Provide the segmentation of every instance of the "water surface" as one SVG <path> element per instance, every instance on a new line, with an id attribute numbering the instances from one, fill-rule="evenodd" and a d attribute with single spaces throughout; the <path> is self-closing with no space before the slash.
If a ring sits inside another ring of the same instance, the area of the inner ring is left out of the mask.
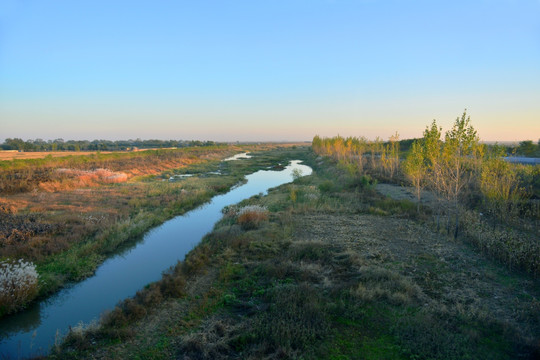
<path id="1" fill-rule="evenodd" d="M 250 154 L 246 152 L 247 153 L 240 153 L 225 159 L 222 161 L 231 161 L 241 159 L 245 159 L 252 158 L 252 156 L 247 154 Z"/>

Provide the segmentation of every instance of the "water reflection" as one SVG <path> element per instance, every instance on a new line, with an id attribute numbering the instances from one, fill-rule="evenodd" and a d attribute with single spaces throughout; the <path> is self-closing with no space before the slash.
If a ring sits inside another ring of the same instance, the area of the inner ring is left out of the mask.
<path id="1" fill-rule="evenodd" d="M 251 155 L 247 155 L 250 153 L 245 152 L 247 153 L 243 153 L 237 154 L 228 158 L 227 158 L 222 161 L 231 161 L 241 159 L 247 159 L 252 157 Z"/>
<path id="2" fill-rule="evenodd" d="M 30 307 L 23 312 L 18 314 L 5 317 L 2 321 L 2 325 L 0 328 L 0 339 L 8 336 L 10 332 L 28 332 L 33 330 L 38 327 L 41 323 L 41 318 L 40 313 L 41 303 L 35 303 Z M 3 325 L 5 321 L 6 326 Z"/>

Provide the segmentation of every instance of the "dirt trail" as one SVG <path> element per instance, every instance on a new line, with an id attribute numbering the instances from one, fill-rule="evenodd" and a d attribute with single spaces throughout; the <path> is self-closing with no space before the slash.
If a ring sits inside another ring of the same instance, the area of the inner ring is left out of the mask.
<path id="1" fill-rule="evenodd" d="M 380 183 L 375 186 L 376 191 L 383 195 L 387 196 L 395 200 L 408 200 L 416 203 L 417 200 L 414 188 L 385 183 Z M 431 192 L 424 189 L 421 194 L 421 203 L 425 205 L 432 206 L 437 204 L 437 199 L 435 195 Z"/>

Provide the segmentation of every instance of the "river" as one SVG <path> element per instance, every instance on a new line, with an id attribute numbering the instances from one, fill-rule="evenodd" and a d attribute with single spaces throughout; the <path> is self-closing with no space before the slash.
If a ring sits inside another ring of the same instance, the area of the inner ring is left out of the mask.
<path id="1" fill-rule="evenodd" d="M 293 169 L 299 169 L 303 176 L 311 174 L 312 169 L 295 159 L 284 170 L 278 171 L 262 170 L 246 176 L 247 182 L 235 187 L 225 194 L 214 196 L 211 201 L 183 215 L 176 217 L 149 231 L 137 245 L 107 260 L 98 268 L 93 276 L 83 281 L 63 289 L 53 296 L 39 303 L 34 304 L 25 311 L 0 320 L 0 358 L 22 358 L 49 353 L 50 349 L 70 328 L 82 323 L 87 324 L 98 319 L 103 312 L 113 308 L 119 301 L 132 296 L 144 286 L 161 278 L 163 272 L 185 258 L 185 255 L 199 243 L 203 236 L 212 230 L 214 225 L 222 216 L 221 210 L 228 205 L 232 205 L 259 193 L 266 193 L 269 189 L 293 181 Z"/>

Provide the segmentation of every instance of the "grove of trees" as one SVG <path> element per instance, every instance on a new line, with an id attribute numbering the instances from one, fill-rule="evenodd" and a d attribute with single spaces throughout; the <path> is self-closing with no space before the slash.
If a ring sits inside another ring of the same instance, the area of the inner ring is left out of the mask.
<path id="1" fill-rule="evenodd" d="M 46 141 L 42 139 L 29 140 L 25 141 L 19 138 L 7 138 L 0 146 L 1 149 L 6 150 L 33 151 L 123 151 L 135 148 L 153 149 L 162 148 L 201 146 L 211 146 L 217 144 L 212 141 L 203 141 L 193 140 L 189 141 L 183 140 L 155 140 L 157 139 L 143 140 L 139 139 L 133 140 L 120 140 L 116 141 L 106 140 L 95 140 L 91 141 L 85 140 L 69 140 L 65 141 L 61 138 Z"/>
<path id="2" fill-rule="evenodd" d="M 503 159 L 509 153 L 507 148 L 496 145 L 488 145 L 481 143 L 476 131 L 471 124 L 470 117 L 464 112 L 455 121 L 451 129 L 444 133 L 435 120 L 425 129 L 422 138 L 404 142 L 405 147 L 400 145 L 397 133 L 384 143 L 379 139 L 372 141 L 362 138 L 337 136 L 332 138 L 322 138 L 315 136 L 313 140 L 313 148 L 316 153 L 334 158 L 345 169 L 350 173 L 365 174 L 390 182 L 408 182 L 414 187 L 419 211 L 423 192 L 428 189 L 439 201 L 437 221 L 439 227 L 439 214 L 446 215 L 446 225 L 449 232 L 452 228 L 456 237 L 459 231 L 459 220 L 463 207 L 480 209 L 484 213 L 506 222 L 518 219 L 519 215 L 531 218 L 538 222 L 540 215 L 538 201 L 527 201 L 540 197 L 540 166 L 512 164 Z M 530 142 L 522 142 L 518 148 L 532 150 Z M 400 157 L 400 148 L 405 148 L 405 155 Z"/>

